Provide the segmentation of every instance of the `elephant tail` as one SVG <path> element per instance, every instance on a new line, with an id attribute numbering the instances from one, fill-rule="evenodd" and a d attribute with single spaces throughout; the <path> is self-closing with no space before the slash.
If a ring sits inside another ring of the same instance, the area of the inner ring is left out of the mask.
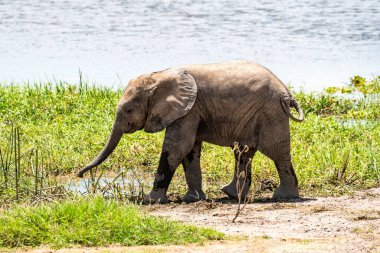
<path id="1" fill-rule="evenodd" d="M 297 101 L 290 95 L 291 96 L 281 97 L 281 104 L 283 109 L 287 115 L 289 117 L 293 120 L 297 122 L 302 122 L 304 119 L 304 113 L 302 109 L 299 105 Z M 290 109 L 291 107 L 295 108 L 297 111 L 299 115 L 299 118 L 297 118 L 291 114 Z"/>

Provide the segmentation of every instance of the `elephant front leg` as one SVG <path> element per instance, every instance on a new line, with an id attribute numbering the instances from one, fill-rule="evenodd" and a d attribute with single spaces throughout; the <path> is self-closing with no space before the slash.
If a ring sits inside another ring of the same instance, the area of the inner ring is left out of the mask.
<path id="1" fill-rule="evenodd" d="M 238 146 L 235 145 L 234 149 L 235 159 L 235 166 L 234 175 L 232 180 L 229 184 L 224 186 L 221 190 L 225 193 L 230 197 L 238 199 L 240 194 L 241 199 L 244 199 L 248 194 L 251 183 L 251 161 L 256 151 L 255 149 L 250 149 L 242 145 Z"/>
<path id="2" fill-rule="evenodd" d="M 167 190 L 175 172 L 175 171 L 192 148 L 194 146 L 196 133 L 198 122 L 195 122 L 189 119 L 190 115 L 187 115 L 180 120 L 178 120 L 167 128 L 159 164 L 157 172 L 154 181 L 152 191 L 146 197 L 144 201 L 146 203 L 167 203 L 168 199 L 166 195 Z"/>
<path id="3" fill-rule="evenodd" d="M 183 201 L 188 202 L 195 202 L 201 200 L 206 200 L 206 195 L 202 189 L 202 178 L 200 165 L 200 161 L 201 147 L 202 143 L 197 141 L 194 145 L 192 149 L 185 157 L 182 162 L 183 167 L 185 172 L 186 182 L 189 188 L 187 192 L 182 199 Z"/>
<path id="4" fill-rule="evenodd" d="M 172 179 L 175 171 L 178 166 L 170 166 L 169 161 L 169 153 L 166 151 L 162 151 L 160 158 L 159 164 L 155 177 L 152 191 L 145 197 L 144 202 L 147 203 L 158 203 L 163 204 L 168 203 L 168 199 L 166 195 L 167 190 Z"/>

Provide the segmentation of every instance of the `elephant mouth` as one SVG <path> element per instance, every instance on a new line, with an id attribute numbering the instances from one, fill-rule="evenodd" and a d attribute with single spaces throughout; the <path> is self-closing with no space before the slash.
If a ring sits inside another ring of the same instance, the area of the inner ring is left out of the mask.
<path id="1" fill-rule="evenodd" d="M 128 134 L 129 133 L 133 133 L 135 130 L 134 129 L 130 127 L 130 128 L 127 129 L 124 133 Z"/>
<path id="2" fill-rule="evenodd" d="M 139 130 L 143 129 L 143 127 L 138 127 L 137 124 L 132 123 L 128 123 L 128 127 L 126 131 L 124 132 L 127 133 L 133 133 Z"/>

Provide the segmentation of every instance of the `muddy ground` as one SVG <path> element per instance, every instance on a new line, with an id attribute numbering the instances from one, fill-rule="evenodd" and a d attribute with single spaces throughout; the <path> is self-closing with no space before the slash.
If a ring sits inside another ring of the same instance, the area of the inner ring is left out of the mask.
<path id="1" fill-rule="evenodd" d="M 142 208 L 150 214 L 166 217 L 186 223 L 214 228 L 225 233 L 227 237 L 226 241 L 208 243 L 204 245 L 176 246 L 117 247 L 64 249 L 58 252 L 330 252 L 380 252 L 380 187 L 369 190 L 357 192 L 351 196 L 307 198 L 292 202 L 272 202 L 265 198 L 247 205 L 235 222 L 231 222 L 235 215 L 237 207 L 236 203 L 229 200 L 206 201 L 190 204 L 173 203 L 166 205 L 153 205 Z M 52 252 L 50 249 L 33 249 L 31 252 Z"/>

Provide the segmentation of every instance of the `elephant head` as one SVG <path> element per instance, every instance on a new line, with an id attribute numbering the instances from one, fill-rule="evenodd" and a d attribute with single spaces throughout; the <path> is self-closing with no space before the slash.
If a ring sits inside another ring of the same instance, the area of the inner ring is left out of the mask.
<path id="1" fill-rule="evenodd" d="M 101 164 L 115 149 L 124 133 L 132 133 L 138 130 L 144 129 L 147 133 L 153 133 L 162 130 L 179 118 L 187 114 L 193 106 L 196 99 L 197 91 L 197 86 L 193 77 L 183 69 L 171 69 L 159 72 L 155 72 L 149 75 L 143 75 L 130 81 L 121 98 L 117 106 L 116 116 L 110 136 L 104 148 L 93 161 L 81 170 L 77 175 L 82 178 L 85 172 Z"/>

